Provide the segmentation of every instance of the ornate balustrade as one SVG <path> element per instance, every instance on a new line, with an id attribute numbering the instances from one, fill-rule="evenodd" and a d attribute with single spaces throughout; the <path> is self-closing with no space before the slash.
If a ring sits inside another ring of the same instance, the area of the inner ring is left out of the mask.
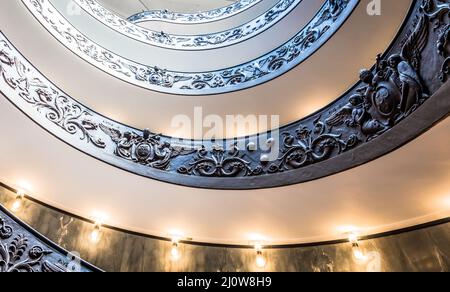
<path id="1" fill-rule="evenodd" d="M 147 89 L 168 93 L 184 95 L 202 95 L 223 93 L 235 91 L 255 86 L 276 78 L 300 64 L 324 44 L 340 27 L 350 15 L 360 0 L 328 0 L 310 22 L 295 35 L 291 40 L 267 54 L 259 58 L 235 67 L 221 69 L 216 71 L 200 72 L 178 72 L 156 66 L 140 64 L 122 57 L 100 46 L 85 36 L 67 21 L 48 0 L 21 0 L 37 19 L 50 33 L 75 54 L 96 67 L 122 80 Z"/>
<path id="2" fill-rule="evenodd" d="M 171 23 L 186 24 L 194 24 L 207 23 L 222 20 L 234 16 L 247 10 L 261 2 L 261 0 L 238 0 L 230 5 L 212 10 L 195 13 L 185 13 L 173 12 L 166 10 L 157 10 L 140 12 L 129 17 L 128 20 L 133 23 L 138 23 L 150 21 L 162 21 Z"/>
<path id="3" fill-rule="evenodd" d="M 237 27 L 224 31 L 201 35 L 175 35 L 160 31 L 159 32 L 144 28 L 127 21 L 105 8 L 95 0 L 74 0 L 77 4 L 92 16 L 105 25 L 118 32 L 128 37 L 142 42 L 151 45 L 165 48 L 183 50 L 196 50 L 215 49 L 236 44 L 249 39 L 263 32 L 273 26 L 291 12 L 303 0 L 279 0 L 273 7 L 263 14 L 249 22 Z"/>
<path id="4" fill-rule="evenodd" d="M 75 255 L 65 251 L 35 231 L 30 227 L 21 221 L 0 205 L 0 273 L 15 272 L 96 272 L 100 270 L 80 259 Z"/>

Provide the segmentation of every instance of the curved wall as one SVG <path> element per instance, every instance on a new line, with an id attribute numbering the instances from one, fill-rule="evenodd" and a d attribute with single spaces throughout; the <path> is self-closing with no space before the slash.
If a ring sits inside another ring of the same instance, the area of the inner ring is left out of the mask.
<path id="1" fill-rule="evenodd" d="M 94 226 L 87 222 L 45 207 L 37 203 L 27 201 L 17 215 L 52 240 L 67 249 L 79 252 L 81 256 L 105 270 L 111 272 L 177 272 L 262 272 L 284 272 L 419 272 L 450 272 L 450 218 L 430 224 L 388 234 L 381 234 L 359 242 L 359 250 L 367 258 L 360 260 L 354 257 L 354 249 L 351 244 L 345 241 L 282 248 L 276 247 L 263 250 L 263 255 L 267 262 L 265 268 L 257 268 L 256 263 L 256 253 L 252 248 L 217 246 L 206 246 L 187 244 L 180 244 L 179 250 L 181 257 L 176 263 L 170 259 L 171 241 L 144 237 L 137 234 L 131 234 L 118 230 L 102 228 L 99 241 L 93 244 L 89 239 Z M 0 203 L 10 207 L 15 196 L 9 191 L 0 186 Z"/>

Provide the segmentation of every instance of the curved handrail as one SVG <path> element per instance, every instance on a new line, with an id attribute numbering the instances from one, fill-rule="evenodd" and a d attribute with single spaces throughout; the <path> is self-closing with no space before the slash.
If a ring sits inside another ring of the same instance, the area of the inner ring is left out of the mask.
<path id="1" fill-rule="evenodd" d="M 171 12 L 167 10 L 158 10 L 146 11 L 138 13 L 129 17 L 127 20 L 135 24 L 150 21 L 161 21 L 180 24 L 198 24 L 219 21 L 234 16 L 249 9 L 262 1 L 263 0 L 239 0 L 227 6 L 207 11 L 195 13 L 189 13 Z"/>
<path id="2" fill-rule="evenodd" d="M 75 255 L 70 253 L 49 240 L 7 210 L 4 206 L 0 204 L 0 261 L 4 264 L 0 268 L 0 273 L 7 272 L 76 272 L 101 272 L 101 270 L 86 262 L 80 259 Z M 6 256 L 8 252 L 16 250 L 18 252 L 10 257 Z"/>
<path id="3" fill-rule="evenodd" d="M 166 93 L 185 95 L 206 95 L 230 92 L 249 88 L 266 82 L 282 75 L 297 66 L 328 41 L 347 19 L 361 0 L 327 0 L 315 17 L 297 34 L 284 45 L 261 57 L 241 65 L 216 71 L 196 72 L 189 73 L 172 71 L 154 66 L 144 65 L 124 58 L 100 46 L 85 36 L 69 23 L 48 0 L 21 0 L 41 24 L 58 40 L 78 56 L 107 73 L 132 84 L 148 89 Z"/>
<path id="4" fill-rule="evenodd" d="M 265 31 L 280 21 L 302 2 L 302 0 L 280 0 L 272 7 L 268 11 L 246 23 L 234 28 L 219 32 L 199 35 L 184 35 L 172 34 L 161 31 L 160 32 L 148 29 L 134 24 L 125 20 L 116 14 L 107 9 L 95 0 L 74 0 L 74 2 L 90 15 L 108 27 L 126 36 L 149 45 L 165 48 L 179 50 L 200 50 L 215 49 L 233 45 L 244 41 L 254 37 Z"/>
<path id="5" fill-rule="evenodd" d="M 279 139 L 280 155 L 272 162 L 263 159 L 267 150 L 263 148 L 246 147 L 264 135 L 225 140 L 220 146 L 214 141 L 187 141 L 156 135 L 147 130 L 140 131 L 116 122 L 85 107 L 63 92 L 48 80 L 21 55 L 4 36 L 0 36 L 0 72 L 3 78 L 0 82 L 0 90 L 9 100 L 45 129 L 74 147 L 110 164 L 140 175 L 180 185 L 208 188 L 231 189 L 246 189 L 270 187 L 299 183 L 329 175 L 360 165 L 394 150 L 424 132 L 450 112 L 450 101 L 447 97 L 450 90 L 449 76 L 450 43 L 450 0 L 436 6 L 432 0 L 426 0 L 423 5 L 418 1 L 413 2 L 411 13 L 402 30 L 384 57 L 378 56 L 375 70 L 363 70 L 360 75 L 361 81 L 352 89 L 321 111 L 280 129 L 277 135 L 266 141 Z M 231 144 L 229 151 L 224 150 Z"/>

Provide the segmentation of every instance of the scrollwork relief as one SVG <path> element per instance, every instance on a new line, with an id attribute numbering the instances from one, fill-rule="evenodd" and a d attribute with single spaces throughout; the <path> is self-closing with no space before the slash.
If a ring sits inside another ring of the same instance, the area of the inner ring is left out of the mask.
<path id="1" fill-rule="evenodd" d="M 361 143 L 374 139 L 408 116 L 420 106 L 428 97 L 427 90 L 423 85 L 419 71 L 422 58 L 421 55 L 428 42 L 429 26 L 429 20 L 427 14 L 422 14 L 417 20 L 412 31 L 406 38 L 399 54 L 394 53 L 385 59 L 378 55 L 375 71 L 364 69 L 360 71 L 360 76 L 362 87 L 358 87 L 343 106 L 333 110 L 325 116 L 320 115 L 314 119 L 311 126 L 299 125 L 294 131 L 282 133 L 282 144 L 280 158 L 275 162 L 266 167 L 262 164 L 258 166 L 261 170 L 257 174 L 269 174 L 301 168 L 314 163 L 320 162 L 352 149 Z M 191 172 L 186 173 L 204 176 L 204 172 Z M 249 167 L 248 163 L 240 165 Z M 207 165 L 211 169 L 215 169 L 211 166 Z"/>
<path id="2" fill-rule="evenodd" d="M 67 271 L 64 260 L 64 256 L 49 256 L 54 255 L 54 251 L 44 247 L 28 234 L 24 234 L 24 230 L 15 230 L 5 219 L 5 217 L 0 216 L 0 273 L 19 272 L 65 272 Z"/>
<path id="3" fill-rule="evenodd" d="M 427 42 L 428 30 L 428 24 L 426 16 L 422 16 L 419 20 L 414 31 L 409 37 L 405 43 L 400 54 L 394 54 L 383 60 L 378 55 L 375 72 L 365 69 L 361 70 L 360 75 L 361 83 L 365 85 L 357 89 L 355 94 L 350 97 L 348 103 L 327 118 L 326 123 L 334 127 L 344 125 L 350 128 L 355 128 L 369 140 L 377 137 L 413 112 L 428 96 L 419 75 L 419 68 L 421 61 L 421 54 Z"/>
<path id="4" fill-rule="evenodd" d="M 304 126 L 299 126 L 294 135 L 290 133 L 284 133 L 283 146 L 282 152 L 278 162 L 271 164 L 268 169 L 268 173 L 273 173 L 286 171 L 292 169 L 297 169 L 313 163 L 320 162 L 354 147 L 360 142 L 356 134 L 353 134 L 344 140 L 342 138 L 342 134 L 337 134 L 327 127 L 325 123 L 321 122 L 319 117 L 314 123 L 314 130 Z"/>
<path id="5" fill-rule="evenodd" d="M 30 76 L 31 69 L 17 57 L 10 54 L 13 53 L 11 46 L 4 40 L 0 40 L 0 72 L 6 84 L 19 95 L 22 99 L 35 108 L 36 111 L 50 121 L 71 135 L 79 135 L 80 139 L 93 144 L 99 148 L 105 148 L 106 144 L 99 138 L 92 135 L 92 131 L 97 130 L 98 126 L 92 120 L 93 114 L 85 109 L 80 105 L 74 102 L 67 96 L 63 94 L 57 89 L 41 77 Z M 5 65 L 10 69 L 7 75 Z"/>
<path id="6" fill-rule="evenodd" d="M 186 175 L 196 175 L 206 177 L 236 177 L 257 175 L 262 174 L 263 170 L 260 165 L 253 169 L 250 165 L 250 162 L 244 159 L 245 153 L 243 153 L 235 146 L 231 147 L 231 150 L 227 151 L 222 147 L 216 146 L 210 151 L 206 150 L 204 146 L 198 150 L 193 162 L 190 162 L 188 166 L 183 166 L 178 168 L 178 173 Z"/>
<path id="7" fill-rule="evenodd" d="M 280 0 L 270 9 L 262 15 L 242 25 L 222 32 L 199 35 L 178 35 L 155 31 L 136 25 L 127 21 L 104 7 L 95 0 L 74 0 L 81 8 L 102 23 L 112 29 L 133 39 L 152 45 L 171 49 L 186 50 L 192 50 L 213 49 L 238 43 L 244 41 L 261 33 L 275 24 L 292 11 L 302 0 Z"/>
<path id="8" fill-rule="evenodd" d="M 445 59 L 441 67 L 441 70 L 439 75 L 439 79 L 443 82 L 447 81 L 448 76 L 450 73 L 450 23 L 449 25 L 450 17 L 450 4 L 445 1 L 438 0 L 438 3 L 431 0 L 424 1 L 422 8 L 424 13 L 434 24 L 434 30 L 438 31 L 438 35 L 437 50 L 440 56 L 441 56 Z"/>
<path id="9" fill-rule="evenodd" d="M 4 219 L 0 217 L 0 239 L 7 239 L 11 237 L 13 233 L 13 231 L 12 227 L 8 226 L 4 220 Z"/>
<path id="10" fill-rule="evenodd" d="M 180 155 L 186 155 L 192 153 L 193 149 L 188 149 L 181 147 L 176 147 L 165 141 L 161 141 L 161 137 L 153 134 L 148 130 L 144 130 L 143 134 L 141 135 L 134 132 L 126 132 L 122 133 L 120 130 L 114 129 L 103 124 L 100 124 L 100 127 L 103 132 L 107 134 L 116 145 L 114 152 L 115 155 L 121 158 L 128 160 L 153 168 L 161 170 L 167 170 L 172 159 Z"/>

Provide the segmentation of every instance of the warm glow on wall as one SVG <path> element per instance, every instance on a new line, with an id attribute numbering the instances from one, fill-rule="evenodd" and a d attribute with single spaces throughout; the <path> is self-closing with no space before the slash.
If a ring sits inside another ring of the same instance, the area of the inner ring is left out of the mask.
<path id="1" fill-rule="evenodd" d="M 261 234 L 257 233 L 249 233 L 247 236 L 252 245 L 260 244 L 261 243 L 269 241 L 267 240 L 269 239 L 265 236 Z"/>
<path id="2" fill-rule="evenodd" d="M 15 200 L 13 204 L 12 205 L 11 209 L 13 212 L 17 212 L 22 208 L 23 200 L 25 196 L 26 192 L 24 190 L 20 189 L 16 192 L 17 195 Z"/>
<path id="3" fill-rule="evenodd" d="M 181 259 L 180 242 L 183 237 L 183 233 L 181 231 L 177 230 L 173 230 L 170 232 L 170 236 L 172 244 L 172 245 L 170 253 L 170 257 L 171 261 L 176 262 L 180 260 Z"/>
<path id="4" fill-rule="evenodd" d="M 171 260 L 175 262 L 179 261 L 181 257 L 179 246 L 179 242 L 174 240 L 172 241 L 171 256 Z"/>
<path id="5" fill-rule="evenodd" d="M 354 233 L 359 233 L 360 228 L 353 225 L 341 225 L 336 228 L 337 232 L 340 234 L 346 235 L 347 238 L 349 234 Z"/>
<path id="6" fill-rule="evenodd" d="M 94 227 L 93 231 L 91 232 L 90 237 L 91 242 L 95 244 L 99 242 L 100 241 L 101 233 L 101 225 L 97 225 L 97 223 Z"/>
<path id="7" fill-rule="evenodd" d="M 450 194 L 449 194 L 443 198 L 442 202 L 445 207 L 445 208 L 450 210 Z"/>
<path id="8" fill-rule="evenodd" d="M 358 244 L 359 237 L 357 233 L 353 232 L 352 232 L 348 234 L 348 239 L 350 243 L 354 244 Z"/>
<path id="9" fill-rule="evenodd" d="M 19 180 L 17 184 L 16 185 L 18 190 L 26 191 L 27 193 L 32 191 L 33 190 L 32 185 L 29 181 L 25 180 Z"/>
<path id="10" fill-rule="evenodd" d="M 256 266 L 261 269 L 265 268 L 267 263 L 267 261 L 265 257 L 264 256 L 263 252 L 263 248 L 262 244 L 258 243 L 256 245 L 255 243 L 256 257 Z"/>
<path id="11" fill-rule="evenodd" d="M 91 233 L 90 234 L 90 239 L 91 243 L 95 244 L 99 242 L 101 238 L 102 234 L 102 227 L 107 217 L 104 213 L 96 212 L 96 215 L 93 217 L 94 227 Z"/>
<path id="12" fill-rule="evenodd" d="M 343 229 L 350 230 L 352 230 L 345 233 L 344 234 L 346 235 L 349 242 L 352 246 L 352 251 L 354 259 L 358 261 L 363 262 L 367 260 L 368 258 L 361 248 L 359 243 L 360 239 L 360 235 L 355 231 L 359 229 L 357 228 L 352 226 L 348 226 Z"/>
<path id="13" fill-rule="evenodd" d="M 366 261 L 367 259 L 367 257 L 360 248 L 359 246 L 355 247 L 354 245 L 353 250 L 353 254 L 354 258 L 358 261 Z"/>

